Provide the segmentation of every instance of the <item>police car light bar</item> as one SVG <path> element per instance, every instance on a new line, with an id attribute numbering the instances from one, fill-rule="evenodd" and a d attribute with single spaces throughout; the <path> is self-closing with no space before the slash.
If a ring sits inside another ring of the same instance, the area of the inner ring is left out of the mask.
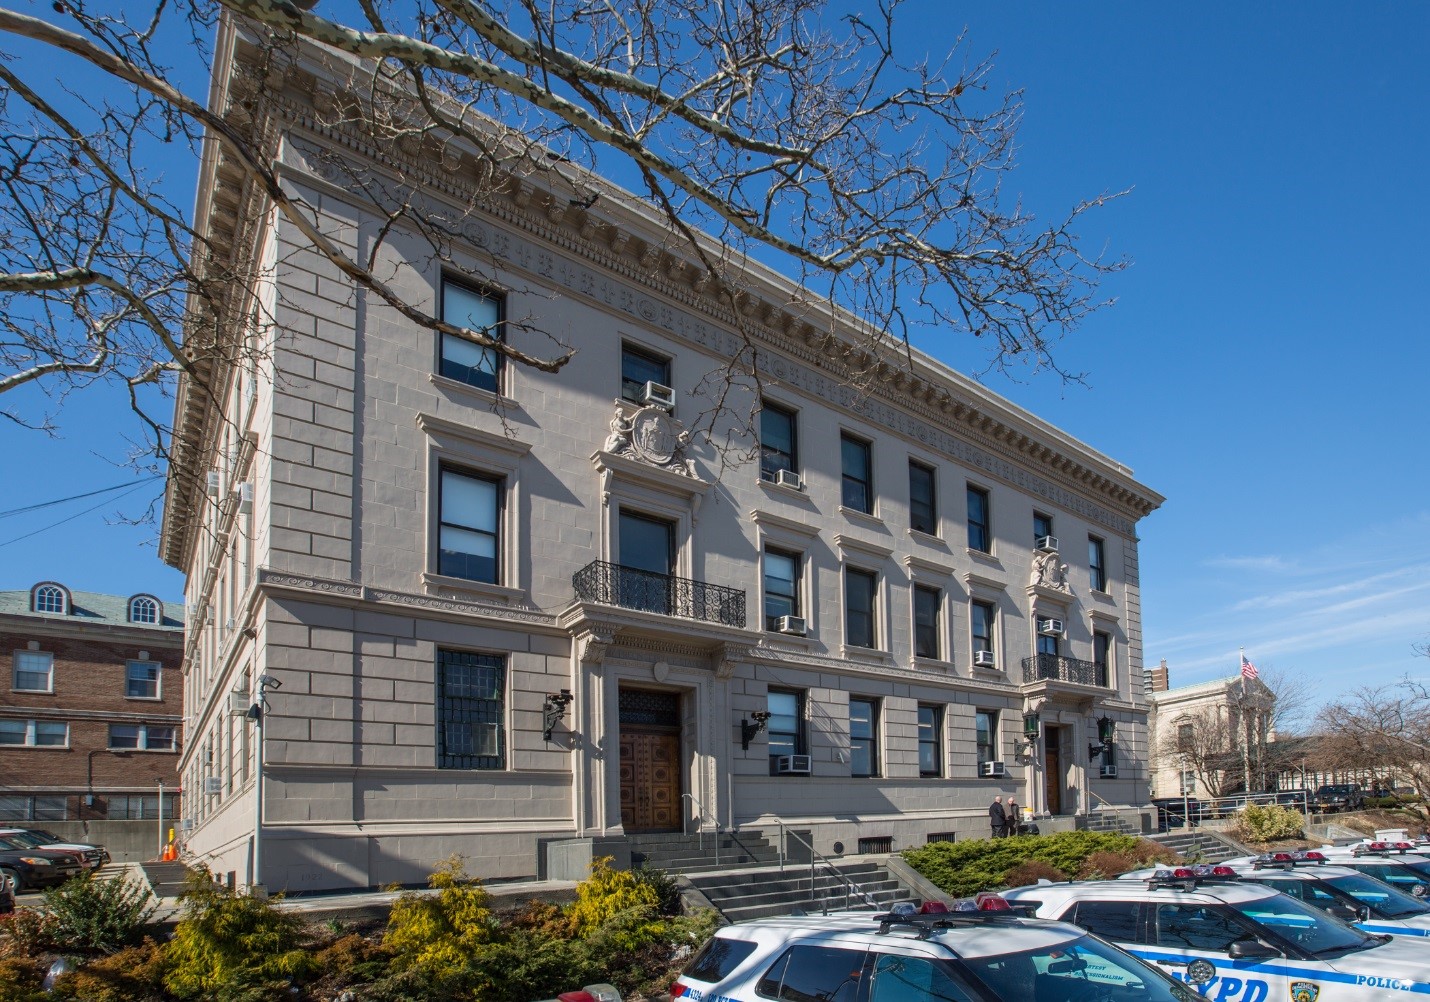
<path id="1" fill-rule="evenodd" d="M 1177 885 L 1189 889 L 1201 882 L 1214 881 L 1222 882 L 1239 880 L 1239 876 L 1229 867 L 1210 864 L 1199 864 L 1195 866 L 1158 869 L 1147 881 L 1148 888 Z"/>
<path id="2" fill-rule="evenodd" d="M 1352 847 L 1352 855 L 1356 856 L 1365 855 L 1386 855 L 1392 853 L 1399 853 L 1403 854 L 1414 848 L 1414 844 L 1409 842 L 1396 842 L 1372 841 L 1357 844 Z"/>
<path id="3" fill-rule="evenodd" d="M 1253 869 L 1274 868 L 1290 869 L 1297 865 L 1304 864 L 1323 864 L 1327 861 L 1325 855 L 1319 852 L 1310 850 L 1299 850 L 1295 851 L 1283 851 L 1264 853 L 1252 860 Z"/>
<path id="4" fill-rule="evenodd" d="M 926 937 L 930 931 L 975 922 L 993 922 L 1021 917 L 1006 899 L 994 893 L 984 892 L 974 897 L 957 898 L 950 905 L 931 900 L 917 906 L 911 902 L 901 902 L 893 905 L 888 913 L 871 916 L 879 925 L 879 934 L 885 934 L 894 926 L 919 928 L 921 938 Z"/>

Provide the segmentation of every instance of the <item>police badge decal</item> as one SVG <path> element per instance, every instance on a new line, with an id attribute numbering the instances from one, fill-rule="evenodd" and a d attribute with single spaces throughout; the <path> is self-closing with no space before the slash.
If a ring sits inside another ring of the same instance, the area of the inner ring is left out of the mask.
<path id="1" fill-rule="evenodd" d="M 1292 981 L 1290 985 L 1290 1002 L 1317 1002 L 1320 986 L 1316 983 L 1305 981 Z"/>

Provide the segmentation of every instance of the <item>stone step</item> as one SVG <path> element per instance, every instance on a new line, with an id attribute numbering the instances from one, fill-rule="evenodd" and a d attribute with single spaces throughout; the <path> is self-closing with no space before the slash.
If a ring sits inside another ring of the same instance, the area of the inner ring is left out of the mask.
<path id="1" fill-rule="evenodd" d="M 878 908 L 863 904 L 851 896 L 847 909 L 843 896 L 827 896 L 810 899 L 806 896 L 791 896 L 776 902 L 749 904 L 729 905 L 720 907 L 721 914 L 732 923 L 746 920 L 793 914 L 797 911 L 809 914 L 819 914 L 825 911 L 869 911 L 871 915 L 889 910 L 896 903 L 910 899 L 902 892 L 884 892 L 872 895 L 878 901 Z"/>
<path id="2" fill-rule="evenodd" d="M 784 881 L 766 885 L 760 891 L 754 891 L 747 887 L 735 888 L 700 888 L 706 897 L 719 908 L 722 902 L 735 902 L 741 904 L 763 904 L 796 898 L 819 899 L 826 897 L 843 897 L 847 886 L 832 879 L 816 881 L 815 893 L 810 893 L 808 877 L 801 881 Z M 896 895 L 901 892 L 901 885 L 895 880 L 857 882 L 858 891 L 871 895 L 888 894 Z M 849 891 L 851 901 L 858 903 L 859 895 L 852 887 Z"/>
<path id="3" fill-rule="evenodd" d="M 790 865 L 783 870 L 766 868 L 689 875 L 688 879 L 730 921 L 790 914 L 796 911 L 813 912 L 873 909 L 869 902 L 874 901 L 882 910 L 897 902 L 911 899 L 909 893 L 878 861 L 847 862 L 837 867 L 837 872 L 854 884 L 852 888 L 823 866 L 816 871 L 813 892 L 808 866 Z"/>

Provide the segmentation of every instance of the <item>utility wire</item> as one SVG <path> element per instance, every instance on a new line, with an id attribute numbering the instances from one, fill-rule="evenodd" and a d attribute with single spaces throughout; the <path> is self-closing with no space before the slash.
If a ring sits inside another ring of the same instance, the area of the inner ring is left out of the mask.
<path id="1" fill-rule="evenodd" d="M 1 548 L 34 536 L 67 523 L 107 505 L 111 501 L 105 500 L 93 506 L 61 520 L 21 536 L 10 539 L 0 544 Z M 112 500 L 117 501 L 139 489 L 150 481 L 141 481 Z"/>
<path id="2" fill-rule="evenodd" d="M 65 498 L 48 501 L 6 511 L 0 512 L 0 519 L 36 511 L 66 503 L 119 490 L 132 485 L 139 486 L 162 478 L 162 475 L 156 475 L 136 482 L 131 481 L 105 488 Z"/>

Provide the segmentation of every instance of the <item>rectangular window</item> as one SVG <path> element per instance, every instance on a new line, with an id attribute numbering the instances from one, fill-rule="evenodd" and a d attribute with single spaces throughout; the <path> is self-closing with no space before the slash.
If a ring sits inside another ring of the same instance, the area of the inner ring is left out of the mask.
<path id="1" fill-rule="evenodd" d="M 967 489 L 967 520 L 968 548 L 982 552 L 991 552 L 991 535 L 989 493 L 984 489 L 969 485 Z"/>
<path id="2" fill-rule="evenodd" d="M 1036 648 L 1038 654 L 1055 657 L 1060 654 L 1060 638 L 1056 635 L 1039 633 L 1037 637 Z"/>
<path id="3" fill-rule="evenodd" d="M 879 774 L 877 721 L 878 707 L 876 701 L 851 698 L 849 703 L 850 723 L 850 752 L 851 774 L 856 777 L 873 777 Z"/>
<path id="4" fill-rule="evenodd" d="M 138 725 L 110 724 L 109 729 L 108 748 L 118 750 L 127 749 L 157 751 L 176 751 L 176 732 L 174 727 L 142 724 Z"/>
<path id="5" fill-rule="evenodd" d="M 502 655 L 439 650 L 437 654 L 437 764 L 439 768 L 472 769 L 504 769 L 506 762 L 505 725 L 506 688 L 506 663 Z"/>
<path id="6" fill-rule="evenodd" d="M 1093 661 L 1096 666 L 1097 674 L 1097 684 L 1104 687 L 1110 685 L 1111 673 L 1111 661 L 1112 639 L 1110 634 L 1100 631 L 1093 631 Z"/>
<path id="7" fill-rule="evenodd" d="M 29 722 L 22 720 L 0 719 L 0 746 L 26 746 L 29 742 Z"/>
<path id="8" fill-rule="evenodd" d="M 1094 591 L 1105 592 L 1107 588 L 1107 582 L 1104 547 L 1103 539 L 1089 535 L 1089 562 L 1091 586 Z"/>
<path id="9" fill-rule="evenodd" d="M 68 726 L 67 722 L 45 721 L 33 721 L 33 745 L 37 747 L 68 747 Z"/>
<path id="10" fill-rule="evenodd" d="M 1177 735 L 1177 747 L 1180 752 L 1190 752 L 1194 750 L 1194 740 L 1195 728 L 1193 724 L 1188 723 L 1178 724 Z"/>
<path id="11" fill-rule="evenodd" d="M 1053 535 L 1053 524 L 1050 516 L 1038 512 L 1034 512 L 1033 519 L 1033 526 L 1034 542 Z"/>
<path id="12" fill-rule="evenodd" d="M 621 363 L 621 390 L 623 399 L 636 404 L 645 404 L 644 393 L 646 383 L 651 382 L 668 387 L 672 386 L 670 360 L 628 344 L 623 344 Z"/>
<path id="13" fill-rule="evenodd" d="M 120 794 L 107 796 L 107 816 L 109 820 L 156 820 L 159 816 L 159 798 L 155 795 L 125 795 Z M 176 816 L 177 799 L 174 795 L 164 794 L 164 817 L 171 819 Z"/>
<path id="14" fill-rule="evenodd" d="M 844 507 L 866 514 L 873 514 L 873 504 L 871 447 L 868 442 L 843 434 L 841 438 L 842 486 L 842 503 Z"/>
<path id="15" fill-rule="evenodd" d="M 488 294 L 444 278 L 442 284 L 442 318 L 444 322 L 487 335 L 495 340 L 503 338 L 504 303 L 501 297 Z M 443 332 L 440 343 L 440 375 L 491 392 L 498 392 L 502 356 L 498 351 Z"/>
<path id="16" fill-rule="evenodd" d="M 773 481 L 781 470 L 798 472 L 797 435 L 796 415 L 793 411 L 768 402 L 762 402 L 760 426 L 761 474 L 763 479 Z"/>
<path id="17" fill-rule="evenodd" d="M 971 606 L 971 619 L 972 649 L 976 653 L 981 651 L 991 653 L 995 650 L 994 644 L 995 606 L 991 603 L 974 601 Z"/>
<path id="18" fill-rule="evenodd" d="M 128 661 L 126 668 L 126 697 L 140 699 L 160 699 L 160 679 L 161 667 L 158 663 L 142 661 Z"/>
<path id="19" fill-rule="evenodd" d="M 775 758 L 805 753 L 805 745 L 803 725 L 804 707 L 804 696 L 802 692 L 770 689 L 767 694 L 767 710 L 771 715 L 766 725 L 771 775 L 775 774 Z"/>
<path id="20" fill-rule="evenodd" d="M 941 592 L 937 589 L 924 586 L 915 586 L 913 594 L 914 604 L 914 639 L 915 655 L 924 658 L 938 659 L 942 656 L 940 620 Z"/>
<path id="21" fill-rule="evenodd" d="M 997 738 L 998 716 L 997 711 L 979 710 L 976 714 L 976 733 L 977 759 L 980 764 L 998 760 L 997 749 Z"/>
<path id="22" fill-rule="evenodd" d="M 457 578 L 497 584 L 500 572 L 498 548 L 502 482 L 498 479 L 462 472 L 444 467 L 440 470 L 438 573 Z"/>
<path id="23" fill-rule="evenodd" d="M 780 617 L 801 616 L 801 605 L 799 593 L 800 569 L 800 557 L 796 554 L 773 549 L 766 549 L 764 555 L 764 602 L 766 630 L 778 630 Z"/>
<path id="24" fill-rule="evenodd" d="M 918 708 L 919 748 L 919 765 L 921 777 L 938 777 L 942 775 L 942 735 L 943 713 L 942 707 L 924 704 L 920 704 Z"/>
<path id="25" fill-rule="evenodd" d="M 932 535 L 938 535 L 935 471 L 930 467 L 911 459 L 909 467 L 910 526 L 913 530 Z"/>
<path id="26" fill-rule="evenodd" d="M 16 651 L 13 656 L 12 686 L 15 691 L 53 692 L 53 654 L 48 652 Z"/>
<path id="27" fill-rule="evenodd" d="M 875 648 L 877 644 L 875 605 L 877 589 L 877 574 L 852 568 L 845 569 L 846 630 L 846 643 L 852 647 Z"/>

